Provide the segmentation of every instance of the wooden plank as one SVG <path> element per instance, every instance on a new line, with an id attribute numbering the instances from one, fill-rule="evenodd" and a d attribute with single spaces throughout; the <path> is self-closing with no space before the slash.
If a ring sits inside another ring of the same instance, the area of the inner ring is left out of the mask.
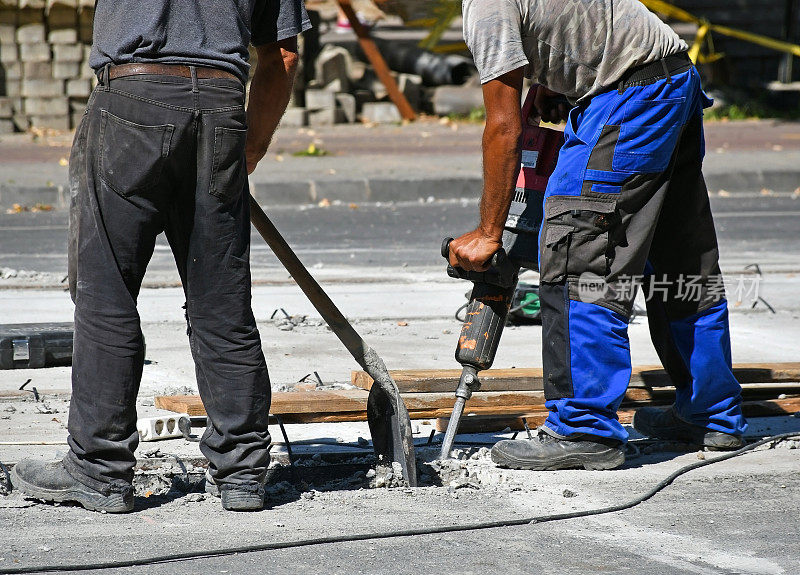
<path id="1" fill-rule="evenodd" d="M 271 413 L 280 415 L 287 414 L 351 413 L 366 411 L 368 393 L 362 390 L 335 390 L 333 391 L 284 392 L 276 392 L 272 394 Z M 156 396 L 155 401 L 155 406 L 167 410 L 186 413 L 190 415 L 206 415 L 205 409 L 199 396 Z"/>
<path id="2" fill-rule="evenodd" d="M 345 414 L 357 414 L 366 411 L 368 392 L 357 389 L 347 390 L 288 392 L 276 392 L 272 394 L 271 413 L 283 416 L 296 416 L 309 414 L 315 416 L 332 414 L 339 417 Z M 474 395 L 468 403 L 468 408 L 476 412 L 483 410 L 510 409 L 514 412 L 529 410 L 544 406 L 543 392 L 533 392 L 481 392 Z M 401 395 L 409 412 L 439 413 L 451 411 L 454 403 L 453 393 L 410 393 Z M 200 396 L 156 396 L 155 405 L 159 408 L 191 415 L 206 415 Z"/>
<path id="3" fill-rule="evenodd" d="M 389 372 L 397 384 L 401 392 L 416 393 L 437 393 L 448 392 L 453 393 L 458 383 L 461 373 L 461 369 L 449 369 L 445 370 L 394 370 Z M 487 370 L 480 373 L 481 391 L 543 391 L 543 385 L 542 368 L 521 368 L 519 369 L 497 369 Z M 351 376 L 351 383 L 357 387 L 369 390 L 373 382 L 371 377 L 365 371 L 352 371 Z"/>
<path id="4" fill-rule="evenodd" d="M 155 407 L 162 409 L 179 413 L 185 413 L 191 416 L 207 416 L 206 411 L 199 396 L 193 395 L 175 395 L 171 396 L 155 396 L 154 401 Z"/>
<path id="5" fill-rule="evenodd" d="M 537 411 L 518 415 L 474 415 L 470 417 L 465 417 L 461 420 L 458 433 L 482 433 L 495 432 L 509 428 L 513 431 L 524 431 L 523 417 L 527 423 L 529 428 L 533 429 L 543 424 L 548 415 L 548 411 Z M 757 417 L 791 415 L 800 411 L 800 397 L 792 397 L 792 398 L 743 402 L 742 406 L 745 417 Z M 636 409 L 624 408 L 618 411 L 618 416 L 621 423 L 630 424 Z M 449 416 L 436 418 L 436 429 L 441 432 L 445 431 L 449 422 Z"/>
<path id="6" fill-rule="evenodd" d="M 544 405 L 544 393 L 539 391 L 511 392 L 476 392 L 466 404 L 472 409 L 483 408 L 490 409 L 517 406 L 523 408 L 530 409 Z M 452 410 L 455 400 L 453 393 L 403 393 L 401 397 L 409 411 L 421 411 L 437 409 Z"/>
<path id="7" fill-rule="evenodd" d="M 412 392 L 416 393 L 429 392 L 454 392 L 461 373 L 461 369 L 448 369 L 446 370 L 391 370 L 390 374 L 397 384 L 401 392 Z M 518 368 L 514 369 L 491 369 L 478 373 L 482 384 L 481 391 L 530 391 L 543 390 L 543 376 L 541 368 Z M 800 362 L 788 363 L 754 363 L 734 365 L 734 373 L 741 384 L 768 383 L 789 383 L 800 382 Z M 664 370 L 659 366 L 641 366 L 633 368 L 630 386 L 636 388 L 671 387 L 672 382 Z M 369 391 L 373 381 L 365 371 L 352 371 L 351 376 L 351 384 Z"/>
<path id="8" fill-rule="evenodd" d="M 284 392 L 274 393 L 270 412 L 279 415 L 288 423 L 362 421 L 366 419 L 366 399 L 368 394 L 362 390 L 338 390 L 320 392 Z M 525 417 L 535 422 L 547 415 L 542 394 L 538 392 L 489 392 L 475 394 L 466 405 L 464 413 L 468 415 Z M 424 419 L 447 418 L 452 414 L 453 398 L 448 394 L 403 394 L 411 419 Z M 753 400 L 743 402 L 743 411 L 746 417 L 789 415 L 800 412 L 800 395 L 775 400 Z M 206 413 L 199 396 L 157 396 L 154 401 L 157 408 L 203 417 Z M 642 400 L 626 401 L 627 406 L 657 405 L 662 403 L 658 397 L 648 401 Z M 619 410 L 620 422 L 628 423 L 635 409 L 628 408 Z M 528 422 L 531 427 L 538 424 Z"/>
<path id="9" fill-rule="evenodd" d="M 389 68 L 375 43 L 372 39 L 369 32 L 360 22 L 349 0 L 336 0 L 339 6 L 347 17 L 363 51 L 369 61 L 382 84 L 386 87 L 388 95 L 404 119 L 412 121 L 416 119 L 416 114 L 408 101 L 399 88 L 393 77 Z"/>

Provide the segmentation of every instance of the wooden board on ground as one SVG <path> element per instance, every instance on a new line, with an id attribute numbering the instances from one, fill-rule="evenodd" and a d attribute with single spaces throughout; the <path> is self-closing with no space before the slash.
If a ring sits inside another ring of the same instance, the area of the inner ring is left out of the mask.
<path id="1" fill-rule="evenodd" d="M 349 421 L 339 417 L 350 417 L 366 411 L 368 392 L 360 389 L 350 390 L 276 392 L 272 394 L 270 413 L 283 416 L 308 415 L 314 416 L 333 415 L 340 421 Z M 470 409 L 481 410 L 511 409 L 515 413 L 543 406 L 544 400 L 543 391 L 527 392 L 483 392 L 475 394 L 470 401 Z M 454 399 L 451 393 L 411 393 L 401 395 L 409 412 L 437 413 L 452 410 Z M 156 396 L 155 407 L 196 416 L 206 415 L 205 409 L 199 396 L 195 395 L 185 396 Z"/>
<path id="2" fill-rule="evenodd" d="M 446 370 L 393 370 L 389 372 L 402 392 L 425 393 L 454 392 L 461 373 L 461 369 L 448 369 Z M 482 384 L 481 391 L 543 391 L 543 374 L 541 368 L 518 368 L 514 369 L 491 369 L 478 373 Z M 800 361 L 789 363 L 755 363 L 734 365 L 734 373 L 741 384 L 772 383 L 787 383 L 800 382 Z M 660 366 L 642 366 L 633 368 L 630 384 L 631 388 L 651 388 L 672 386 L 672 382 Z M 370 377 L 365 371 L 352 371 L 351 384 L 368 391 L 373 383 Z"/>
<path id="3" fill-rule="evenodd" d="M 507 429 L 514 431 L 520 431 L 524 430 L 523 418 L 531 430 L 543 424 L 549 414 L 545 411 L 534 411 L 516 416 L 510 415 L 474 415 L 462 418 L 459 427 L 458 433 L 484 433 L 501 431 Z M 742 405 L 744 416 L 749 418 L 756 417 L 790 415 L 800 412 L 800 395 L 783 399 L 744 401 Z M 623 408 L 618 411 L 619 421 L 624 424 L 631 424 L 636 409 Z M 436 419 L 436 430 L 444 433 L 449 422 L 449 416 Z"/>
<path id="4" fill-rule="evenodd" d="M 272 394 L 271 413 L 280 415 L 290 414 L 350 413 L 365 411 L 368 393 L 362 390 L 334 390 L 321 392 L 317 391 L 283 392 L 276 392 Z M 197 416 L 207 415 L 199 395 L 184 395 L 182 396 L 156 396 L 155 401 L 155 406 L 162 409 Z"/>
<path id="5" fill-rule="evenodd" d="M 281 416 L 286 423 L 365 421 L 368 392 L 357 389 L 350 390 L 287 392 L 275 392 L 272 397 L 271 413 Z M 547 412 L 542 391 L 522 392 L 481 392 L 474 394 L 465 407 L 465 415 L 470 415 L 510 417 L 530 417 L 529 425 L 533 427 Z M 407 393 L 401 395 L 412 419 L 433 419 L 450 417 L 454 401 L 451 393 Z M 782 399 L 745 401 L 743 407 L 746 416 L 785 415 L 800 412 L 800 394 Z M 672 394 L 656 394 L 644 389 L 629 389 L 619 419 L 624 422 L 634 412 L 631 408 L 644 405 L 668 405 L 671 401 Z M 155 407 L 196 416 L 207 415 L 199 396 L 157 396 L 155 400 Z"/>

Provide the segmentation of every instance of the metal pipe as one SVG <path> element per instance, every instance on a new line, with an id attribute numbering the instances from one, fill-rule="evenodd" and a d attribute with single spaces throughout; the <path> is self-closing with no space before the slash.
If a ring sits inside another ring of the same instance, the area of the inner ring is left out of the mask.
<path id="1" fill-rule="evenodd" d="M 449 459 L 451 453 L 455 438 L 465 406 L 466 401 L 471 397 L 473 390 L 480 388 L 480 383 L 477 377 L 477 369 L 471 365 L 464 365 L 457 389 L 455 393 L 456 399 L 441 448 L 440 455 L 440 460 Z"/>

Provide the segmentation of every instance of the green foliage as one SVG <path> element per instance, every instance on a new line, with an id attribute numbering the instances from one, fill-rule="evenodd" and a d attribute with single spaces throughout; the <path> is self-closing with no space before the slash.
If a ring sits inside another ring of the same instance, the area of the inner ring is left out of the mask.
<path id="1" fill-rule="evenodd" d="M 759 119 L 769 119 L 773 118 L 793 120 L 800 119 L 800 109 L 781 110 L 770 107 L 756 100 L 744 101 L 746 102 L 727 104 L 705 111 L 704 116 L 704 120 L 736 120 Z"/>
<path id="2" fill-rule="evenodd" d="M 317 147 L 314 143 L 311 143 L 307 149 L 296 151 L 292 155 L 296 157 L 317 157 L 324 156 L 328 155 L 328 151 L 321 147 Z"/>
<path id="3" fill-rule="evenodd" d="M 486 117 L 486 112 L 483 106 L 475 107 L 466 114 L 448 114 L 448 119 L 455 121 L 466 121 L 476 123 L 481 123 L 485 121 Z"/>

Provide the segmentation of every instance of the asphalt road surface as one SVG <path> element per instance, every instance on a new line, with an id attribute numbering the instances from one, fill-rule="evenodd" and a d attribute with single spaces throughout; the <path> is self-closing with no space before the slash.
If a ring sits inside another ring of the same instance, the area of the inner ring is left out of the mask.
<path id="1" fill-rule="evenodd" d="M 325 208 L 314 206 L 289 206 L 267 209 L 268 213 L 304 262 L 309 266 L 347 268 L 429 268 L 441 265 L 439 247 L 443 236 L 464 233 L 477 222 L 477 201 L 471 200 L 424 203 L 334 205 Z M 724 268 L 737 271 L 749 263 L 758 263 L 764 271 L 800 271 L 800 197 L 751 195 L 747 196 L 713 197 L 712 201 Z M 44 213 L 0 214 L 0 267 L 65 274 L 68 213 L 64 210 Z M 254 276 L 277 269 L 279 264 L 263 241 L 254 233 L 251 254 Z M 161 235 L 150 266 L 151 271 L 173 273 L 175 267 L 169 247 Z"/>

